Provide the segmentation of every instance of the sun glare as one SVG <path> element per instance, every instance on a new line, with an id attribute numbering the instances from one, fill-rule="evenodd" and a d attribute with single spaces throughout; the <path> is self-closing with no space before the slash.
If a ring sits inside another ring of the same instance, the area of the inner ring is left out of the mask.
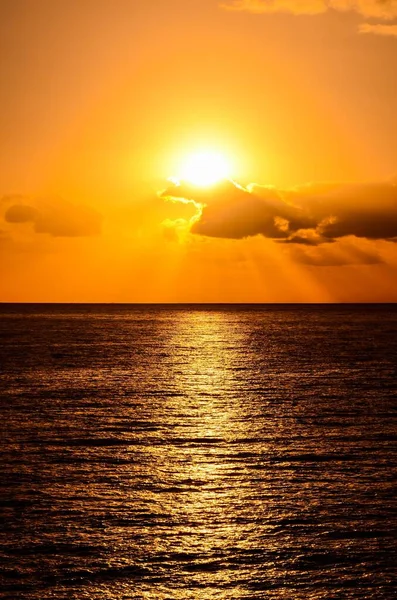
<path id="1" fill-rule="evenodd" d="M 185 181 L 197 186 L 210 186 L 230 176 L 230 167 L 225 157 L 217 152 L 209 151 L 202 151 L 193 154 L 187 157 L 180 170 L 178 177 L 181 181 Z"/>

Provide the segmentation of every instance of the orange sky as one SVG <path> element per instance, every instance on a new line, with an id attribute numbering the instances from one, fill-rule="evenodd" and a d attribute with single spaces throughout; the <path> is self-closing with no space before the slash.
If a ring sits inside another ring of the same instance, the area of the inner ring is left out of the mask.
<path id="1" fill-rule="evenodd" d="M 0 5 L 2 60 L 0 64 L 0 154 L 0 301 L 131 302 L 318 302 L 397 301 L 397 22 L 397 1 L 368 0 L 223 0 L 3 0 Z M 232 165 L 231 182 L 221 182 L 210 189 L 169 183 L 189 155 L 203 148 L 225 155 Z"/>

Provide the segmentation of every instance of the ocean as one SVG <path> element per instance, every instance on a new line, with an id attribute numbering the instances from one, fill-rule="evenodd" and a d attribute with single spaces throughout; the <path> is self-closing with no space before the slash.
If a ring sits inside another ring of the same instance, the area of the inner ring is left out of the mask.
<path id="1" fill-rule="evenodd" d="M 2 599 L 176 600 L 189 599 L 350 600 L 392 600 L 397 595 L 397 429 L 397 305 L 4 305 L 0 305 L 1 486 L 0 577 Z"/>

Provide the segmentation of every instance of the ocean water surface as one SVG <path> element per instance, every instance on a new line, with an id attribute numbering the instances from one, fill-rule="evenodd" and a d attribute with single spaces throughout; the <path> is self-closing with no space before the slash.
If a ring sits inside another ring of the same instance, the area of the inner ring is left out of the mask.
<path id="1" fill-rule="evenodd" d="M 393 600 L 397 591 L 396 417 L 397 413 L 397 307 L 392 305 L 172 305 L 0 305 L 1 490 L 0 577 L 2 598 L 39 600 L 52 599 L 176 599 Z"/>

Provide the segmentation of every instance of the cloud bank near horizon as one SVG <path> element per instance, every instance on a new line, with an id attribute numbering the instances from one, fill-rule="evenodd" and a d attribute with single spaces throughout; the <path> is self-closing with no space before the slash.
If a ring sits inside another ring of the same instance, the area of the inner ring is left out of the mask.
<path id="1" fill-rule="evenodd" d="M 253 184 L 245 188 L 231 181 L 224 181 L 217 185 L 206 189 L 197 187 L 184 183 L 170 185 L 161 195 L 165 199 L 176 201 L 193 203 L 197 209 L 197 216 L 192 220 L 191 233 L 210 237 L 236 239 L 260 235 L 282 244 L 291 244 L 309 247 L 331 244 L 341 239 L 351 236 L 360 239 L 397 242 L 397 183 L 393 181 L 374 183 L 313 183 L 286 190 Z"/>

